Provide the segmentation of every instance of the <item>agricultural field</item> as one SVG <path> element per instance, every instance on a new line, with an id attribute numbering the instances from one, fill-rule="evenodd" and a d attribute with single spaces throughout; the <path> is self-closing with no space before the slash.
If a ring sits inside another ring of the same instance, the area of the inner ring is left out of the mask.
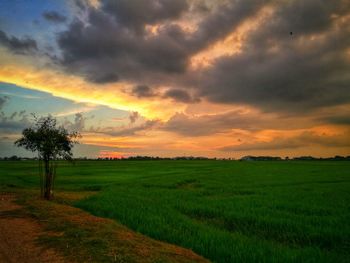
<path id="1" fill-rule="evenodd" d="M 83 209 L 93 215 L 111 219 L 126 226 L 131 229 L 157 240 L 164 241 L 189 249 L 213 262 L 350 262 L 350 162 L 315 161 L 251 162 L 204 160 L 206 161 L 79 161 L 74 164 L 60 163 L 55 188 L 56 193 L 65 192 L 93 192 L 85 197 L 72 202 L 73 206 Z M 39 180 L 37 163 L 32 161 L 8 162 L 2 161 L 0 165 L 0 188 L 2 192 L 38 190 Z"/>

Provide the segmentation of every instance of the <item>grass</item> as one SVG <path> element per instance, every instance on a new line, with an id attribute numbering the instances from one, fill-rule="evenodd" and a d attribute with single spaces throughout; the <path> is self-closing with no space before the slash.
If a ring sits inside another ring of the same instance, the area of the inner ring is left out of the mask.
<path id="1" fill-rule="evenodd" d="M 53 201 L 49 202 L 39 199 L 37 195 L 31 190 L 26 189 L 25 191 L 15 191 L 16 201 L 20 206 L 14 210 L 7 211 L 0 211 L 0 217 L 10 219 L 20 218 L 29 225 L 33 222 L 39 222 L 41 227 L 35 230 L 39 238 L 35 240 L 40 250 L 48 249 L 52 248 L 70 262 L 117 262 L 122 263 L 126 262 L 131 263 L 190 263 L 197 262 L 205 263 L 207 261 L 190 251 L 162 242 L 157 241 L 132 231 L 119 223 L 112 220 L 93 216 L 79 209 L 68 205 L 77 200 L 93 194 L 92 192 L 60 192 Z M 15 253 L 32 247 L 29 246 L 24 248 L 17 247 Z M 39 261 L 29 260 L 31 262 L 37 262 Z M 54 262 L 57 261 L 48 258 Z M 22 238 L 18 236 L 15 238 Z"/>
<path id="2" fill-rule="evenodd" d="M 95 215 L 113 219 L 143 234 L 188 248 L 215 262 L 350 262 L 350 162 L 252 162 L 220 161 L 132 161 L 112 162 L 80 161 L 74 166 L 62 164 L 58 171 L 57 190 L 82 191 L 98 191 L 98 193 L 76 202 L 75 205 Z M 0 162 L 0 186 L 4 189 L 37 187 L 38 181 L 35 162 Z"/>

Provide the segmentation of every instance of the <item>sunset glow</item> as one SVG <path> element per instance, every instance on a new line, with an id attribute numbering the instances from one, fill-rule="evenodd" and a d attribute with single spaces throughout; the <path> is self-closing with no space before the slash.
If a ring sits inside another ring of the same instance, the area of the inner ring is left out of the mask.
<path id="1" fill-rule="evenodd" d="M 0 3 L 0 110 L 1 156 L 12 154 L 27 155 L 14 147 L 13 142 L 24 128 L 31 124 L 30 112 L 40 116 L 53 115 L 67 128 L 81 132 L 83 137 L 75 152 L 77 156 L 118 158 L 139 155 L 172 157 L 185 155 L 233 158 L 249 155 L 298 156 L 303 155 L 327 156 L 350 155 L 350 5 L 345 1 L 308 1 L 197 1 L 193 0 L 163 1 L 52 1 L 37 0 L 33 1 L 4 1 Z"/>

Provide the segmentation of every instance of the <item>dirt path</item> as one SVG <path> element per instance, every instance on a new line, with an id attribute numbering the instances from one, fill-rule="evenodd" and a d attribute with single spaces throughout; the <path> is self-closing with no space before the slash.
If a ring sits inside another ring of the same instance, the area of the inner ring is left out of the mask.
<path id="1" fill-rule="evenodd" d="M 23 206 L 16 203 L 17 195 L 0 193 L 0 263 L 43 263 L 48 262 L 52 263 L 69 262 L 119 262 L 126 263 L 130 262 L 141 263 L 166 262 L 173 263 L 207 263 L 210 262 L 190 250 L 153 239 L 135 232 L 112 220 L 94 216 L 82 210 L 63 203 L 42 201 L 29 193 L 22 193 Z M 60 199 L 65 200 L 78 198 L 73 194 L 61 194 Z M 48 243 L 44 247 L 38 242 L 38 238 Z"/>
<path id="2" fill-rule="evenodd" d="M 30 263 L 48 262 L 52 263 L 67 262 L 64 258 L 60 256 L 57 252 L 51 249 L 40 247 L 36 241 L 39 236 L 44 232 L 41 226 L 23 210 L 23 208 L 15 203 L 15 196 L 12 194 L 6 194 L 0 193 L 0 262 L 9 263 L 25 262 Z"/>

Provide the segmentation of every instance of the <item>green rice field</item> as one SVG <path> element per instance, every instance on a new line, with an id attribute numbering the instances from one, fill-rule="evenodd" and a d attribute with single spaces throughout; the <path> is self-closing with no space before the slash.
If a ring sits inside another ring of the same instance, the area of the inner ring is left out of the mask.
<path id="1" fill-rule="evenodd" d="M 213 262 L 350 262 L 350 161 L 278 161 L 274 162 L 262 161 L 252 162 L 201 160 L 191 161 L 163 161 L 79 161 L 74 164 L 62 163 L 58 169 L 58 175 L 55 187 L 55 191 L 96 191 L 96 194 L 75 203 L 74 205 L 95 215 L 113 219 L 136 231 L 156 239 L 169 242 L 192 250 Z M 1 161 L 0 166 L 0 190 L 38 188 L 39 183 L 37 163 L 33 161 Z"/>

